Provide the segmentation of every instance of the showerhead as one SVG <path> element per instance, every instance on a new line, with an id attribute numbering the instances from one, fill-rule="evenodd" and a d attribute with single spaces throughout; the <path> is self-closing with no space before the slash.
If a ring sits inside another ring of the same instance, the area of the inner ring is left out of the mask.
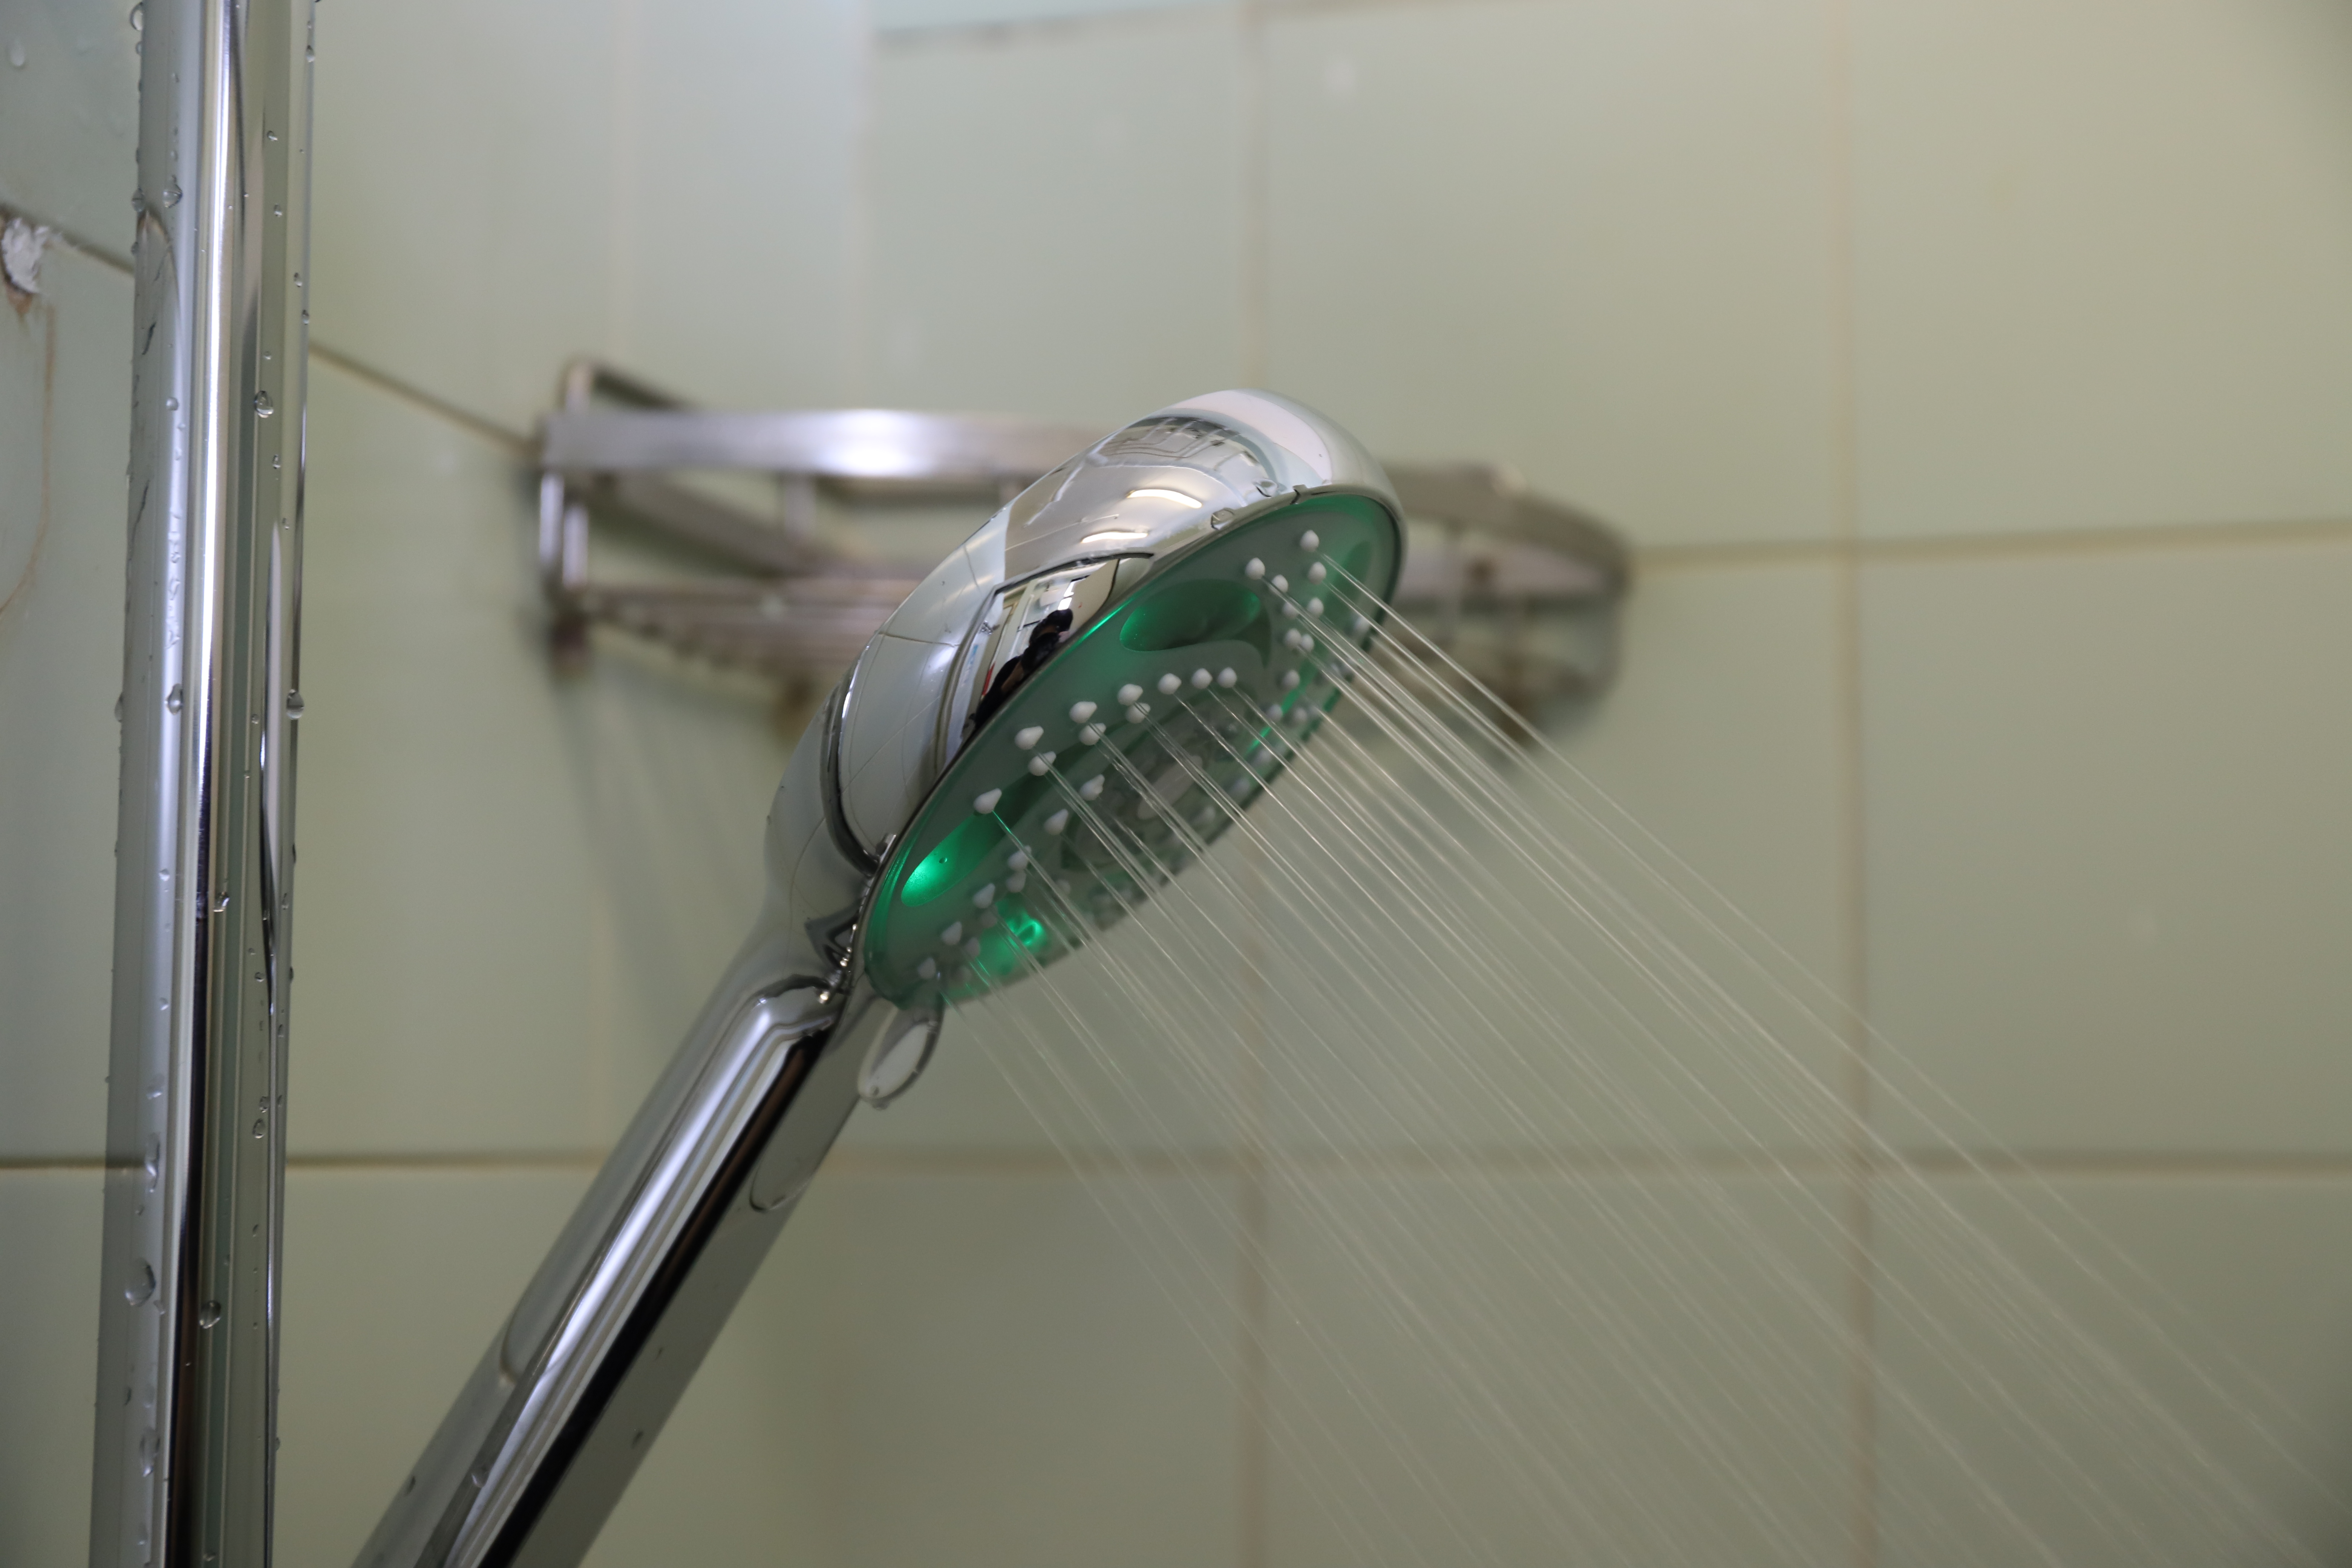
<path id="1" fill-rule="evenodd" d="M 367 1568 L 566 1567 L 578 1562 L 853 1109 L 903 1091 L 928 1059 L 947 1005 L 1008 983 L 1082 946 L 1194 858 L 1314 732 L 1393 594 L 1402 551 L 1399 505 L 1377 463 L 1320 416 L 1267 393 L 1227 391 L 1178 405 L 1129 425 L 1030 486 L 946 560 L 884 625 L 789 766 L 768 819 L 769 898 L 757 924 L 361 1555 Z"/>
<path id="2" fill-rule="evenodd" d="M 836 763 L 842 824 L 877 869 L 860 920 L 857 964 L 874 991 L 904 1009 L 924 1013 L 1010 982 L 1084 945 L 1181 870 L 1259 794 L 1339 697 L 1349 651 L 1362 648 L 1385 609 L 1402 563 L 1400 508 L 1379 466 L 1335 425 L 1300 405 L 1266 393 L 1231 391 L 1181 403 L 1130 424 L 1033 484 L 944 562 L 869 643 L 844 692 Z"/>

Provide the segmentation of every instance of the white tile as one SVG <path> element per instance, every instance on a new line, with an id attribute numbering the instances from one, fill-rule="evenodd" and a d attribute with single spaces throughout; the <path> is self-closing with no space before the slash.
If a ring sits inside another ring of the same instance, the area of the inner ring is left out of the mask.
<path id="1" fill-rule="evenodd" d="M 540 635 L 526 479 L 506 452 L 328 366 L 311 380 L 299 774 L 297 974 L 289 1132 L 296 1152 L 572 1150 L 601 1143 L 592 975 L 595 824 L 587 803 L 584 696 L 553 676 Z"/>
<path id="2" fill-rule="evenodd" d="M 0 1247 L 10 1261 L 0 1272 L 0 1561 L 27 1568 L 62 1568 L 85 1562 L 89 1529 L 101 1218 L 101 1178 L 97 1169 L 49 1172 L 0 1171 Z"/>
<path id="3" fill-rule="evenodd" d="M 1423 768 L 1400 768 L 1404 792 L 1341 775 L 1344 737 L 1318 742 L 1335 767 L 1328 784 L 1314 759 L 1260 813 L 1281 826 L 1281 862 L 1301 876 L 1269 875 L 1265 921 L 1271 981 L 1271 1129 L 1283 1147 L 1559 1149 L 1817 1145 L 1835 1136 L 1842 1044 L 1834 1016 L 1844 921 L 1842 769 L 1832 573 L 1820 565 L 1664 571 L 1643 579 L 1627 610 L 1624 673 L 1617 688 L 1554 736 L 1560 753 L 1515 762 L 1497 786 L 1525 820 L 1499 825 L 1494 798 L 1442 789 Z M 1734 1027 L 1700 987 L 1713 984 L 1765 1030 Z M 1284 802 L 1303 799 L 1307 816 L 1286 824 Z"/>
<path id="4" fill-rule="evenodd" d="M 1238 1530 L 1232 1290 L 1238 1262 L 1232 1232 L 1233 1192 L 1225 1184 L 1108 1178 L 1089 1185 L 1061 1175 L 821 1177 L 800 1219 L 832 1236 L 824 1358 L 828 1560 L 845 1565 L 948 1561 L 978 1565 L 1216 1564 L 1235 1560 Z"/>
<path id="5" fill-rule="evenodd" d="M 129 6 L 108 0 L 37 0 L 10 6 L 0 19 L 0 49 L 8 62 L 0 70 L 0 204 L 46 224 L 61 226 L 74 237 L 127 258 L 132 239 L 139 65 Z"/>
<path id="6" fill-rule="evenodd" d="M 2352 455 L 2340 435 L 2352 413 L 2352 12 L 2307 0 L 2256 0 L 2231 5 L 2098 0 L 2053 6 L 2025 0 L 1894 0 L 1855 7 L 1853 142 L 1860 501 L 1865 532 L 1885 536 L 2347 516 L 2352 510 Z"/>
<path id="7" fill-rule="evenodd" d="M 2352 545 L 2319 543 L 1881 565 L 1865 572 L 1864 630 L 1870 990 L 1875 1026 L 1953 1104 L 1885 1102 L 1885 1128 L 1899 1140 L 1981 1139 L 2025 1149 L 2300 1152 L 2345 1151 L 2352 1103 L 2352 1063 L 2341 1048 L 2352 985 L 2341 955 L 2352 931 L 2352 842 L 2342 805 L 2352 778 L 2352 731 L 2336 673 L 2352 661 Z"/>
<path id="8" fill-rule="evenodd" d="M 1831 37 L 1825 7 L 1699 0 L 1627 7 L 1584 0 L 1519 1 L 1278 15 L 1267 26 L 1267 375 L 1272 384 L 1329 412 L 1386 458 L 1510 462 L 1541 489 L 1591 508 L 1645 543 L 1822 537 L 1835 527 L 1838 487 Z"/>
<path id="9" fill-rule="evenodd" d="M 996 410 L 1114 425 L 1183 397 L 1232 384 L 1241 373 L 1240 226 L 1242 218 L 1234 20 L 1223 9 L 1187 8 L 1114 26 L 1025 37 L 889 43 L 876 56 L 872 153 L 873 234 L 864 400 L 886 405 Z"/>
<path id="10" fill-rule="evenodd" d="M 1267 1423 L 1275 1459 L 1268 1477 L 1266 1562 L 1275 1568 L 1381 1563 L 1571 1562 L 1817 1564 L 1844 1561 L 1854 1492 L 1844 1425 L 1846 1358 L 1839 1318 L 1843 1275 L 1832 1189 L 1786 1184 L 1320 1173 L 1277 1183 L 1271 1209 Z"/>
<path id="11" fill-rule="evenodd" d="M 491 6 L 431 0 L 404 5 L 323 7 L 317 19 L 311 302 L 314 342 L 519 430 L 551 404 L 558 374 L 570 355 L 609 350 L 615 301 L 614 228 L 625 217 L 614 193 L 624 84 L 611 5 L 542 1 Z"/>
<path id="12" fill-rule="evenodd" d="M 506 1317 L 587 1183 L 588 1170 L 297 1169 L 288 1176 L 277 1531 L 278 1557 L 289 1564 L 351 1563 Z"/>
<path id="13" fill-rule="evenodd" d="M 1881 1562 L 1893 1568 L 2047 1561 L 2085 1565 L 2331 1561 L 2352 1528 L 2341 1482 L 2352 1447 L 2352 1184 L 2342 1179 L 2078 1178 L 2033 1184 L 1959 1177 L 1880 1184 L 1879 1261 Z"/>
<path id="14" fill-rule="evenodd" d="M 121 685 L 130 390 L 130 279 L 97 260 L 53 247 L 43 268 L 44 297 L 0 333 L 0 464 L 11 479 L 0 491 L 0 1057 L 8 1087 L 0 1095 L 0 1153 L 19 1157 L 96 1156 L 103 1147 L 112 960 L 119 734 L 112 712 Z"/>

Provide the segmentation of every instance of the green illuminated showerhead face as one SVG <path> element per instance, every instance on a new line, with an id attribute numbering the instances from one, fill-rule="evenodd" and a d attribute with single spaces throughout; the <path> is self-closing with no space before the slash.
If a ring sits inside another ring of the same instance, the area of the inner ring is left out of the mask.
<path id="1" fill-rule="evenodd" d="M 903 1008 L 965 999 L 1013 982 L 1074 952 L 1124 918 L 1216 839 L 1313 736 L 1364 656 L 1398 576 L 1402 534 L 1391 506 L 1363 494 L 1314 493 L 1244 518 L 1156 563 L 1140 583 L 1088 618 L 1059 611 L 1029 620 L 1032 657 L 983 660 L 992 676 L 971 697 L 970 731 L 887 857 L 872 890 L 861 934 L 863 966 L 874 988 Z"/>

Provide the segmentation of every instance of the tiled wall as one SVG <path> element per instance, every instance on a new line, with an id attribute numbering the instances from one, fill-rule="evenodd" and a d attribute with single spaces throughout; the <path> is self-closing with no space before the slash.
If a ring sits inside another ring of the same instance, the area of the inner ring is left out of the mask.
<path id="1" fill-rule="evenodd" d="M 320 13 L 299 1010 L 291 1186 L 282 1561 L 343 1563 L 730 945 L 755 895 L 749 848 L 786 745 L 764 695 L 622 647 L 556 680 L 535 642 L 523 435 L 569 354 L 592 351 L 715 401 L 988 407 L 1108 421 L 1214 384 L 1254 382 L 1307 397 L 1397 457 L 1505 459 L 1618 522 L 1642 551 L 1623 679 L 1561 744 L 1800 960 L 1866 1012 L 2017 1163 L 1994 1176 L 1957 1172 L 1936 1137 L 1881 1104 L 1921 1169 L 1871 1180 L 1922 1185 L 2010 1240 L 2054 1292 L 2064 1259 L 2036 1251 L 2042 1177 L 2305 1422 L 2308 1467 L 2335 1468 L 2352 1447 L 2352 13 L 2321 0 L 1419 0 L 1287 6 L 1043 5 L 1031 0 L 331 1 Z M 1055 1157 L 976 1052 L 950 1050 L 919 1092 L 857 1127 L 599 1544 L 600 1564 L 803 1561 L 1230 1564 L 1263 1568 L 1356 1561 L 1312 1444 L 1268 1443 L 1343 1391 L 1318 1382 L 1326 1352 L 1394 1372 L 1389 1404 L 1427 1399 L 1316 1216 L 1386 1205 L 1445 1223 L 1460 1173 L 1416 1171 L 1272 1144 L 1181 1180 L 1148 1160 L 1090 1188 Z M 41 294 L 0 320 L 0 1563 L 78 1563 L 82 1551 L 118 684 L 131 53 L 121 6 L 58 0 L 0 15 L 0 204 L 58 226 Z M 1825 1341 L 1810 1374 L 1770 1386 L 1791 1447 L 1843 1457 L 1796 1478 L 1826 1500 L 1814 1561 L 1859 1565 L 1968 1561 L 1937 1527 L 1935 1447 L 1904 1412 L 1852 1398 L 1854 1367 Z M 1673 1185 L 1486 1172 L 1529 1204 L 1582 1218 L 1560 1236 L 1597 1268 L 1615 1204 L 1682 1201 Z M 1854 1230 L 1887 1300 L 1934 1289 L 1941 1255 L 1904 1229 L 1898 1204 Z M 1508 1561 L 1547 1561 L 1489 1477 L 1462 1466 L 1436 1483 L 1479 1508 Z M 1770 1239 L 1783 1267 L 1859 1314 L 1854 1255 Z M 1895 1313 L 1876 1324 L 1874 1354 L 1890 1379 L 1958 1396 Z M 1173 1295 L 1108 1216 L 1141 1207 L 1195 1260 Z M 1342 1453 L 1408 1540 L 1430 1479 Z M 1537 1311 L 1502 1258 L 1465 1266 L 1503 1319 Z M 2241 1456 L 2289 1514 L 2315 1506 L 2274 1461 Z M 2138 1435 L 2099 1435 L 2095 1467 L 2129 1468 Z M 2030 1514 L 2048 1479 L 2021 1469 L 1997 1485 Z M 1969 1350 L 2036 1393 L 1990 1331 Z"/>

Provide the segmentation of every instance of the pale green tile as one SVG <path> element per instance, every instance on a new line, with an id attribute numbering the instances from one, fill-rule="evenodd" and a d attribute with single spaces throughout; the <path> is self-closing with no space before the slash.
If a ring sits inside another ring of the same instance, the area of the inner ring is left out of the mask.
<path id="1" fill-rule="evenodd" d="M 1035 34 L 1011 40 L 961 37 L 884 44 L 874 59 L 870 296 L 862 401 L 925 407 L 991 409 L 1113 425 L 1169 403 L 1235 382 L 1243 368 L 1240 267 L 1243 196 L 1235 21 L 1222 8 L 1173 11 L 1118 26 Z"/>
<path id="2" fill-rule="evenodd" d="M 97 1155 L 103 1144 L 112 954 L 119 733 L 111 712 L 121 687 L 130 394 L 130 279 L 97 260 L 53 246 L 43 268 L 43 295 L 21 319 L 0 317 L 0 468 L 10 479 L 0 490 L 0 1048 L 8 1087 L 0 1095 L 0 1152 L 16 1156 Z"/>
<path id="3" fill-rule="evenodd" d="M 2083 1566 L 2338 1561 L 2352 1527 L 2341 1484 L 2352 1450 L 2352 1185 L 2343 1179 L 2073 1178 L 2049 1184 L 1944 1177 L 1880 1184 L 1877 1210 L 1881 1562 L 1890 1567 L 2055 1562 Z"/>
<path id="4" fill-rule="evenodd" d="M 21 0 L 0 15 L 0 204 L 126 257 L 132 239 L 139 66 L 130 6 L 111 0 Z"/>
<path id="5" fill-rule="evenodd" d="M 616 154 L 623 205 L 612 231 L 618 300 L 612 345 L 626 364 L 698 402 L 751 407 L 838 404 L 846 397 L 852 339 L 855 183 L 866 68 L 864 13 L 843 0 L 708 0 L 700 4 L 632 11 L 622 20 L 623 82 L 616 95 L 628 128 Z"/>
<path id="6" fill-rule="evenodd" d="M 315 342 L 519 430 L 551 404 L 557 374 L 570 355 L 609 350 L 617 290 L 614 248 L 627 213 L 615 200 L 615 158 L 636 128 L 627 118 L 627 75 L 611 5 L 539 1 L 492 6 L 432 0 L 417 4 L 325 6 L 318 13 L 310 306 Z"/>
<path id="7" fill-rule="evenodd" d="M 709 990 L 749 932 L 767 890 L 763 846 L 769 807 L 796 738 L 779 731 L 774 687 L 763 679 L 719 672 L 616 635 L 601 637 L 576 697 L 583 706 L 567 760 L 587 805 L 577 840 L 567 846 L 596 889 L 590 953 L 573 983 L 584 987 L 599 1040 L 609 1043 L 610 1070 L 599 1066 L 593 1114 L 600 1140 L 615 1137 L 702 1007 Z"/>
<path id="8" fill-rule="evenodd" d="M 2352 841 L 2343 805 L 2352 776 L 2352 728 L 2336 675 L 2352 658 L 2352 545 L 2308 545 L 1883 565 L 1865 572 L 1864 624 L 1870 991 L 1875 1026 L 1952 1102 L 1883 1100 L 1887 1131 L 1900 1140 L 1980 1139 L 2028 1149 L 2310 1152 L 2352 1147 L 2352 1061 L 2341 1048 L 2352 985 L 2342 954 L 2352 931 Z"/>
<path id="9" fill-rule="evenodd" d="M 1540 488 L 1592 508 L 1644 542 L 1822 537 L 1835 526 L 1838 473 L 1832 31 L 1827 8 L 1700 0 L 1633 6 L 1546 0 L 1277 14 L 1267 28 L 1267 370 L 1270 384 L 1330 412 L 1386 458 L 1511 462 Z"/>
<path id="10" fill-rule="evenodd" d="M 985 1565 L 1215 1564 L 1236 1560 L 1238 1457 L 1232 1293 L 1237 1273 L 1232 1188 L 1221 1182 L 979 1174 L 821 1177 L 799 1223 L 819 1222 L 834 1239 L 825 1258 L 835 1271 L 823 1342 L 831 1561 L 848 1565 L 942 1561 Z"/>
<path id="11" fill-rule="evenodd" d="M 552 674 L 540 637 L 528 478 L 506 452 L 331 367 L 316 367 L 311 386 L 299 779 L 297 965 L 290 1133 L 297 1152 L 577 1149 L 606 1137 L 593 1080 L 604 1055 L 592 1024 L 596 824 L 589 806 L 581 697 Z"/>
<path id="12" fill-rule="evenodd" d="M 1855 308 L 1859 492 L 1865 531 L 1885 536 L 2344 516 L 2352 511 L 2352 452 L 2341 437 L 2352 411 L 2352 12 L 2314 0 L 2265 0 L 2220 6 L 2098 0 L 2054 7 L 2023 0 L 1901 0 L 1856 7 L 1853 50 Z"/>
<path id="13" fill-rule="evenodd" d="M 1844 1425 L 1847 1357 L 1840 1315 L 1843 1279 L 1832 1186 L 1780 1182 L 1320 1173 L 1276 1181 L 1270 1208 L 1266 1423 L 1271 1448 L 1265 1561 L 1274 1568 L 1436 1563 L 1678 1563 L 1731 1567 L 1845 1562 L 1855 1493 Z"/>
<path id="14" fill-rule="evenodd" d="M 66 1568 L 84 1563 L 89 1525 L 101 1209 L 100 1173 L 89 1169 L 55 1172 L 0 1171 L 0 1248 L 9 1262 L 0 1272 L 0 1560 L 18 1568 Z"/>
<path id="15" fill-rule="evenodd" d="M 1279 824 L 1285 800 L 1310 800 L 1301 820 L 1283 824 L 1265 901 L 1273 1135 L 1286 1148 L 1812 1147 L 1836 1135 L 1843 1045 L 1835 1016 L 1844 916 L 1842 772 L 1832 574 L 1823 566 L 1664 570 L 1646 576 L 1627 608 L 1623 678 L 1602 701 L 1556 731 L 1557 754 L 1524 756 L 1503 770 L 1492 798 L 1472 784 L 1441 789 L 1433 772 L 1377 752 L 1406 789 L 1339 772 L 1346 739 L 1318 741 L 1329 774 L 1315 758 L 1264 812 Z M 1522 820 L 1498 821 L 1507 801 Z"/>
<path id="16" fill-rule="evenodd" d="M 1736 567 L 1664 566 L 1644 570 L 1623 612 L 1620 674 L 1608 693 L 1563 722 L 1554 738 L 1565 760 L 1660 842 L 1643 858 L 1680 858 L 1813 974 L 1835 983 L 1843 963 L 1845 914 L 1841 892 L 1843 773 L 1840 686 L 1839 585 L 1835 567 L 1809 563 Z"/>
<path id="17" fill-rule="evenodd" d="M 277 1536 L 279 1561 L 332 1565 L 351 1563 L 501 1324 L 588 1182 L 587 1169 L 336 1170 L 296 1167 L 288 1176 Z"/>

